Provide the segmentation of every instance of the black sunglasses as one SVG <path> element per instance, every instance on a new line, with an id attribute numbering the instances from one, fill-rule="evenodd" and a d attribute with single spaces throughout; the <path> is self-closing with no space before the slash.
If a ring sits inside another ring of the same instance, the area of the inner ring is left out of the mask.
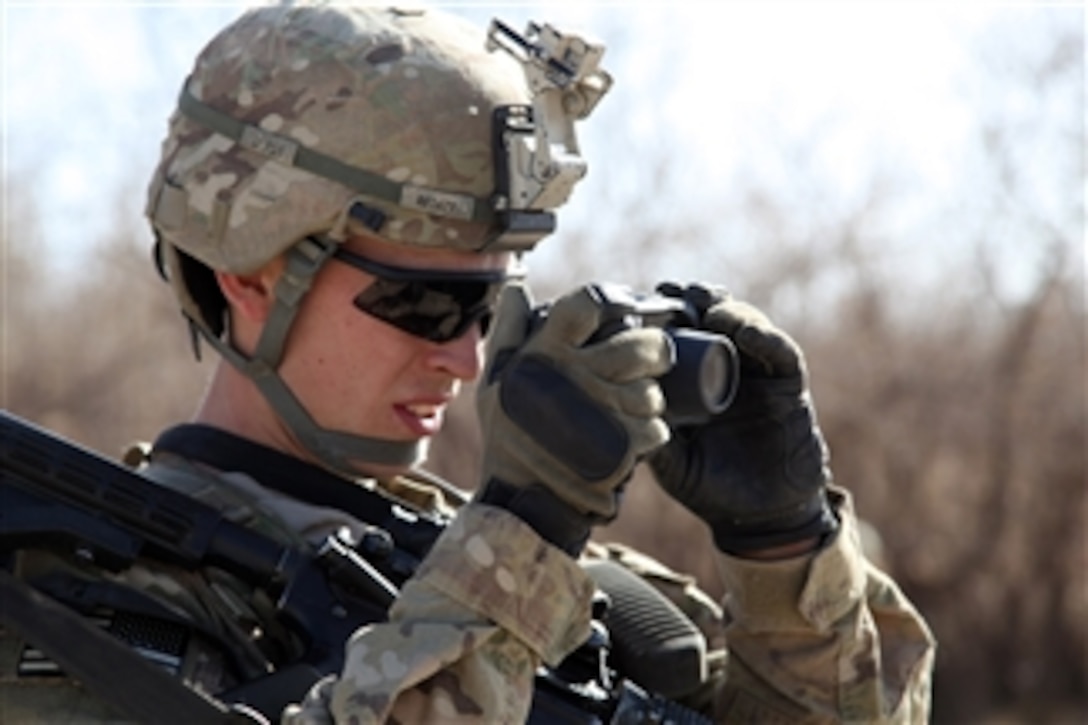
<path id="1" fill-rule="evenodd" d="M 407 268 L 380 263 L 338 246 L 332 257 L 374 276 L 375 280 L 354 298 L 353 303 L 361 311 L 414 336 L 438 343 L 448 342 L 461 336 L 475 324 L 480 324 L 482 334 L 486 334 L 500 290 L 512 276 L 505 270 L 460 271 Z"/>

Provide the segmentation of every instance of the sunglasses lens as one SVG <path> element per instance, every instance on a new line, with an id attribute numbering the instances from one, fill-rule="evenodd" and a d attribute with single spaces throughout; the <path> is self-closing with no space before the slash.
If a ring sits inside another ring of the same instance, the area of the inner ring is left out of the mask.
<path id="1" fill-rule="evenodd" d="M 461 336 L 474 324 L 480 324 L 484 334 L 490 321 L 492 305 L 502 283 L 470 280 L 393 280 L 379 277 L 355 298 L 354 303 L 358 309 L 412 335 L 436 342 L 445 342 Z"/>

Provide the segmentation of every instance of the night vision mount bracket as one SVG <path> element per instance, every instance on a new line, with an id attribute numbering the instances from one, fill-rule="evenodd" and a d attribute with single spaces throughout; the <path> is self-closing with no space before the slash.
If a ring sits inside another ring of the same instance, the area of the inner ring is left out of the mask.
<path id="1" fill-rule="evenodd" d="M 505 106 L 496 110 L 495 129 L 497 189 L 495 209 L 504 219 L 507 234 L 533 236 L 550 233 L 555 227 L 553 210 L 567 201 L 574 186 L 587 173 L 587 164 L 581 156 L 575 132 L 575 122 L 587 118 L 612 85 L 612 76 L 599 67 L 605 46 L 572 34 L 564 34 L 547 24 L 529 23 L 524 36 L 496 19 L 489 28 L 486 48 L 490 51 L 503 49 L 522 64 L 532 97 L 531 106 Z"/>

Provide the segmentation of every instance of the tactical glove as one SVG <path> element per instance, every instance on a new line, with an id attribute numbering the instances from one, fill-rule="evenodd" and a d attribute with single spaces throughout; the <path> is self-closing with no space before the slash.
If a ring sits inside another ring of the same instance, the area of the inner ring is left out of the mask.
<path id="1" fill-rule="evenodd" d="M 588 540 L 591 526 L 616 517 L 620 490 L 639 458 L 668 440 L 669 431 L 663 420 L 664 398 L 655 379 L 670 368 L 672 349 L 662 329 L 625 329 L 598 341 L 593 335 L 604 325 L 602 301 L 595 287 L 587 286 L 558 299 L 551 307 L 533 311 L 526 288 L 513 283 L 503 291 L 487 349 L 488 366 L 478 388 L 477 406 L 483 435 L 482 485 L 476 500 L 506 508 L 530 524 L 543 537 L 575 556 Z"/>
<path id="2" fill-rule="evenodd" d="M 805 362 L 800 347 L 755 307 L 731 298 L 726 292 L 696 285 L 685 288 L 667 282 L 657 288 L 661 294 L 687 300 L 701 315 L 700 328 L 729 336 L 737 348 L 741 365 L 739 389 L 731 406 L 702 425 L 675 428 L 670 442 L 647 459 L 660 484 L 670 495 L 710 525 L 718 548 L 727 553 L 740 554 L 787 544 L 830 533 L 837 528 L 837 521 L 828 507 L 825 493 L 830 477 L 827 450 L 808 391 Z"/>

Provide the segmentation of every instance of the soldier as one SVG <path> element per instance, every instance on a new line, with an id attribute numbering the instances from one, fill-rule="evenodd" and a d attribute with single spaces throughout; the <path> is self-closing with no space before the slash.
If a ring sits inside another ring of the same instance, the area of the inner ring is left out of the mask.
<path id="1" fill-rule="evenodd" d="M 670 424 L 659 380 L 674 364 L 669 333 L 651 324 L 599 334 L 612 319 L 601 287 L 587 285 L 557 299 L 540 314 L 522 281 L 522 256 L 552 230 L 557 209 L 581 173 L 571 130 L 609 86 L 595 46 L 538 27 L 542 47 L 568 51 L 559 67 L 583 107 L 545 106 L 556 98 L 526 39 L 499 26 L 493 40 L 512 39 L 511 52 L 488 52 L 483 34 L 443 12 L 295 4 L 249 10 L 208 43 L 185 82 L 147 198 L 159 262 L 198 345 L 209 344 L 221 357 L 193 420 L 160 434 L 141 464 L 146 476 L 230 513 L 231 517 L 299 547 L 314 546 L 334 533 L 359 546 L 374 534 L 364 498 L 376 494 L 420 515 L 449 517 L 450 523 L 400 589 L 387 620 L 364 626 L 346 644 L 344 670 L 320 681 L 283 712 L 283 722 L 522 722 L 528 717 L 540 666 L 556 667 L 590 638 L 594 581 L 586 572 L 591 558 L 611 556 L 661 586 L 714 642 L 726 641 L 729 657 L 715 657 L 683 702 L 721 721 L 926 720 L 934 645 L 923 620 L 890 580 L 862 558 L 848 493 L 831 485 L 826 452 L 808 393 L 803 356 L 794 342 L 758 311 L 712 286 L 663 284 L 658 294 L 695 311 L 694 325 L 733 340 L 743 366 L 735 401 L 725 410 L 696 425 Z M 187 572 L 150 564 L 109 576 L 111 584 L 140 593 L 140 612 L 186 630 L 175 671 L 193 689 L 220 695 L 262 678 L 298 654 L 298 640 L 271 617 L 272 604 L 221 571 Z M 720 610 L 686 580 L 631 552 L 587 544 L 594 526 L 617 515 L 621 489 L 640 460 L 647 460 L 661 486 L 712 528 L 728 596 Z M 460 385 L 478 378 L 483 477 L 472 496 L 416 468 Z M 71 685 L 56 709 L 109 719 L 119 713 Z M 47 719 L 60 713 L 47 710 L 25 676 L 17 704 Z M 56 563 L 44 554 L 19 566 L 22 573 Z"/>

